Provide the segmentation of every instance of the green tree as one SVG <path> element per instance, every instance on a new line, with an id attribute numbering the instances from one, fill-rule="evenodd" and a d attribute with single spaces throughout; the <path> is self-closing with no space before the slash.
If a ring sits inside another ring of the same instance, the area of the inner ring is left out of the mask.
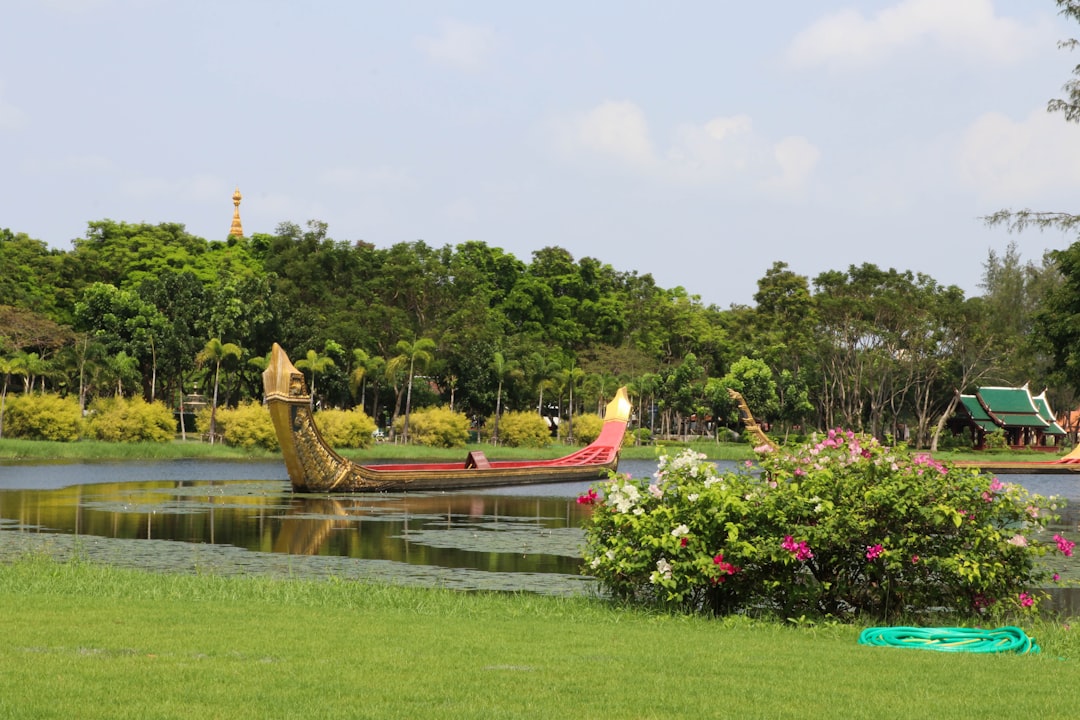
<path id="1" fill-rule="evenodd" d="M 407 384 L 403 433 L 403 441 L 408 444 L 409 415 L 411 410 L 412 388 L 416 370 L 425 368 L 433 359 L 436 346 L 435 342 L 429 338 L 420 338 L 412 342 L 404 340 L 399 341 L 395 347 L 398 354 L 387 363 L 387 371 L 396 374 L 401 370 L 407 367 Z"/>
<path id="2" fill-rule="evenodd" d="M 223 362 L 230 358 L 238 361 L 242 356 L 242 349 L 234 343 L 222 343 L 219 338 L 211 338 L 196 357 L 196 364 L 200 366 L 213 365 L 214 369 L 213 391 L 209 426 L 210 444 L 214 443 L 217 430 L 216 421 L 221 366 Z"/>
<path id="3" fill-rule="evenodd" d="M 516 361 L 507 359 L 502 352 L 496 352 L 493 357 L 492 368 L 497 378 L 496 406 L 492 439 L 492 444 L 499 444 L 499 423 L 502 410 L 502 397 L 504 382 L 515 379 L 523 379 L 524 373 Z"/>
<path id="4" fill-rule="evenodd" d="M 14 370 L 13 359 L 0 356 L 0 372 L 3 376 L 2 386 L 0 386 L 0 438 L 3 438 L 3 423 L 9 379 Z"/>
<path id="5" fill-rule="evenodd" d="M 316 394 L 316 375 L 319 373 L 324 373 L 336 364 L 333 359 L 329 354 L 320 354 L 313 349 L 309 349 L 304 358 L 300 359 L 296 362 L 296 368 L 303 370 L 308 370 L 311 374 L 311 396 L 310 401 L 314 405 Z"/>
<path id="6" fill-rule="evenodd" d="M 364 349 L 354 348 L 352 352 L 352 366 L 349 371 L 348 377 L 350 392 L 354 400 L 359 400 L 360 409 L 365 410 L 366 398 L 366 388 L 368 369 L 371 357 Z"/>

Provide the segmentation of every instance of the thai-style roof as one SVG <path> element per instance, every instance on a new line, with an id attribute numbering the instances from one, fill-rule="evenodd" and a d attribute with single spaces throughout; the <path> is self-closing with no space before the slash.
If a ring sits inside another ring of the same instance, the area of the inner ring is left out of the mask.
<path id="1" fill-rule="evenodd" d="M 1019 427 L 1045 429 L 1050 424 L 1042 418 L 1027 385 L 1019 388 L 1009 387 L 979 387 L 976 391 L 976 396 L 986 412 L 999 426 L 1006 428 Z"/>
<path id="2" fill-rule="evenodd" d="M 977 388 L 975 395 L 962 395 L 961 399 L 964 409 L 974 422 L 985 430 L 992 430 L 996 427 L 1005 428 L 1032 428 L 1049 435 L 1065 435 L 1066 433 L 1056 421 L 1046 397 L 1045 391 L 1036 397 L 1032 395 L 1027 385 L 1020 387 L 1003 387 L 993 386 Z"/>
<path id="3" fill-rule="evenodd" d="M 1032 398 L 1039 411 L 1041 418 L 1048 422 L 1049 428 L 1043 432 L 1047 434 L 1058 435 L 1066 435 L 1067 433 L 1063 427 L 1057 422 L 1046 397 L 1046 390 Z"/>
<path id="4" fill-rule="evenodd" d="M 994 431 L 998 426 L 994 421 L 986 412 L 975 395 L 960 395 L 960 405 L 958 409 L 959 414 L 967 414 L 971 422 L 977 425 L 984 430 L 990 432 Z"/>

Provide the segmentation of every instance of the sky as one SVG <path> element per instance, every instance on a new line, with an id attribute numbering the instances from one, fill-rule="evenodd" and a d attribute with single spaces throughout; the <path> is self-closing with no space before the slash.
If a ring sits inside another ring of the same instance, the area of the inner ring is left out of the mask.
<path id="1" fill-rule="evenodd" d="M 280 222 L 323 221 L 331 239 L 384 246 L 420 240 L 435 248 L 477 239 L 530 262 L 533 252 L 552 245 L 686 291 L 716 306 L 752 305 L 758 279 L 778 260 L 806 277 L 865 263 L 924 274 L 976 296 L 987 257 L 1016 241 L 1022 260 L 1040 262 L 1044 250 L 1065 247 L 1075 239 L 1057 232 L 1010 234 L 981 220 L 1000 208 L 1080 212 L 1080 128 L 1047 111 L 1080 58 L 1057 44 L 1080 33 L 1051 0 L 779 0 L 768 3 L 719 0 L 541 2 L 196 0 L 5 0 L 0 36 L 0 225 L 67 250 L 92 221 L 177 222 L 208 241 L 226 239 L 238 186 L 245 234 L 273 233 Z"/>

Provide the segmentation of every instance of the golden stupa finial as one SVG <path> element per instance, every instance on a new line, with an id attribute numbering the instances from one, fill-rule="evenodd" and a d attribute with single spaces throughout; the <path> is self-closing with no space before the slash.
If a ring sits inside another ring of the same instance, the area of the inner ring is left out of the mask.
<path id="1" fill-rule="evenodd" d="M 234 213 L 230 229 L 228 234 L 231 236 L 242 237 L 244 235 L 239 212 L 239 208 L 242 197 L 238 185 L 232 197 L 234 205 Z"/>

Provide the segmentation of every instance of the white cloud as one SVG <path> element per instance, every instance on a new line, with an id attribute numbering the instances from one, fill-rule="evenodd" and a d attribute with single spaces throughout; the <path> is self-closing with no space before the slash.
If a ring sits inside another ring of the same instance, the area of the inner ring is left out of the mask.
<path id="1" fill-rule="evenodd" d="M 565 155 L 577 161 L 609 162 L 622 171 L 628 169 L 666 184 L 689 185 L 705 185 L 735 182 L 745 187 L 786 191 L 798 190 L 810 177 L 820 156 L 819 149 L 804 137 L 787 137 L 775 142 L 757 133 L 749 115 L 717 116 L 701 124 L 685 123 L 675 127 L 669 146 L 661 152 L 654 146 L 645 112 L 634 103 L 609 101 L 561 123 L 559 140 Z"/>
<path id="2" fill-rule="evenodd" d="M 627 164 L 642 165 L 653 163 L 655 155 L 649 135 L 649 129 L 643 111 L 634 103 L 609 101 L 603 103 L 577 118 L 573 124 L 572 141 L 582 149 L 615 158 Z"/>
<path id="3" fill-rule="evenodd" d="M 802 187 L 813 171 L 816 166 L 821 154 L 818 148 L 803 137 L 793 136 L 784 138 L 773 147 L 773 155 L 780 169 L 780 173 L 766 182 L 768 186 L 781 190 L 790 190 Z"/>
<path id="4" fill-rule="evenodd" d="M 416 39 L 416 46 L 425 52 L 433 61 L 466 71 L 475 71 L 483 68 L 496 48 L 496 34 L 490 27 L 473 25 L 453 20 L 443 21 L 440 34 L 436 37 L 422 36 Z"/>
<path id="5" fill-rule="evenodd" d="M 673 146 L 667 151 L 667 157 L 672 165 L 670 169 L 684 179 L 713 180 L 732 178 L 757 164 L 754 158 L 763 158 L 768 150 L 754 132 L 751 117 L 741 115 L 714 118 L 701 125 L 685 124 L 676 129 Z"/>
<path id="6" fill-rule="evenodd" d="M 980 62 L 1010 63 L 1041 41 L 1039 32 L 1012 19 L 997 15 L 992 0 L 904 0 L 869 17 L 856 9 L 847 9 L 823 18 L 798 34 L 788 49 L 787 58 L 797 66 L 812 67 L 816 66 L 847 67 L 872 65 L 895 53 L 928 46 L 950 53 L 969 57 Z"/>
<path id="7" fill-rule="evenodd" d="M 1021 121 L 1015 121 L 1005 115 L 994 112 L 982 115 L 966 130 L 959 145 L 956 160 L 959 181 L 975 191 L 983 200 L 1010 205 L 1038 202 L 1040 193 L 1062 193 L 1075 196 L 1080 189 L 1080 130 L 1065 121 L 1061 115 L 1037 108 Z"/>

